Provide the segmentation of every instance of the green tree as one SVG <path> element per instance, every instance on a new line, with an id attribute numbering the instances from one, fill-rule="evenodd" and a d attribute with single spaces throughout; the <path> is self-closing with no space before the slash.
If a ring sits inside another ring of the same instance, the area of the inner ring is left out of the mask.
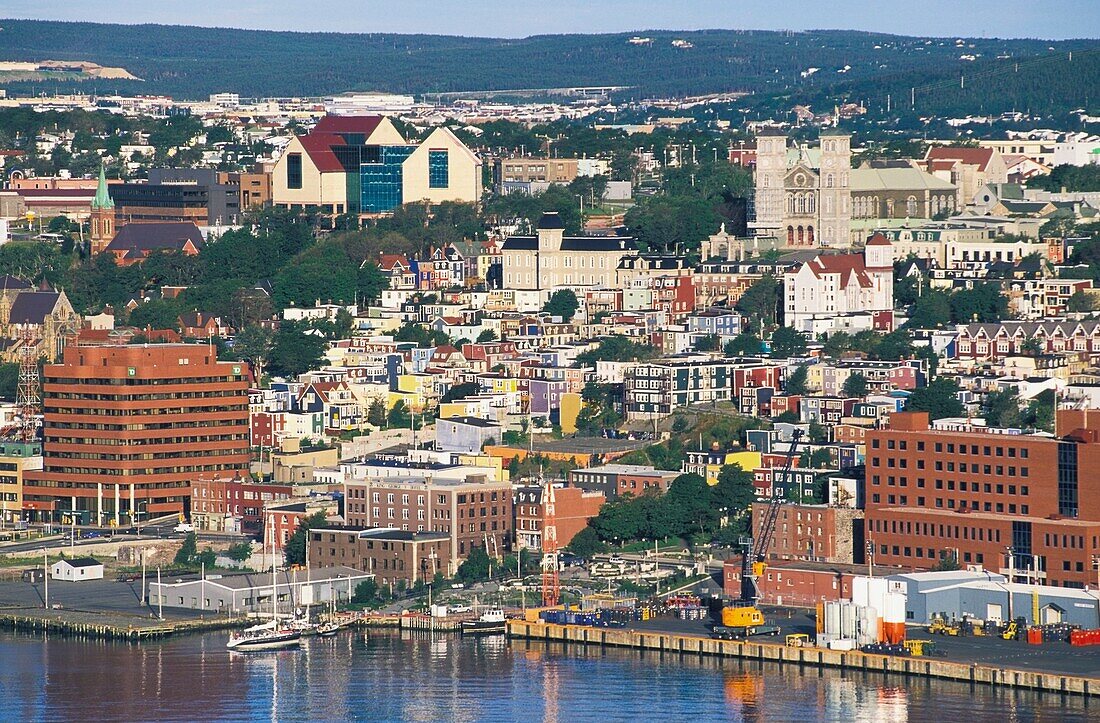
<path id="1" fill-rule="evenodd" d="M 696 341 L 694 347 L 696 351 L 705 352 L 718 351 L 720 347 L 720 337 L 715 334 L 709 334 L 701 337 Z"/>
<path id="2" fill-rule="evenodd" d="M 492 560 L 483 547 L 477 546 L 472 548 L 466 559 L 459 566 L 454 578 L 466 584 L 488 579 Z"/>
<path id="3" fill-rule="evenodd" d="M 786 380 L 784 387 L 786 393 L 792 395 L 804 395 L 807 393 L 808 373 L 808 369 L 807 365 L 799 365 Z"/>
<path id="4" fill-rule="evenodd" d="M 622 335 L 611 335 L 600 339 L 598 347 L 579 354 L 576 359 L 576 366 L 595 366 L 596 361 L 645 361 L 659 356 L 659 349 L 643 343 L 635 342 Z"/>
<path id="5" fill-rule="evenodd" d="M 665 518 L 673 527 L 672 533 L 686 534 L 693 532 L 701 532 L 717 529 L 718 511 L 713 502 L 711 489 L 703 477 L 695 473 L 680 474 L 674 479 L 662 500 L 665 504 Z"/>
<path id="6" fill-rule="evenodd" d="M 959 387 L 956 381 L 943 378 L 937 378 L 924 387 L 914 390 L 906 402 L 906 411 L 927 411 L 931 420 L 935 420 L 940 418 L 961 416 L 964 412 L 963 406 L 958 397 Z"/>
<path id="7" fill-rule="evenodd" d="M 0 398 L 14 401 L 16 397 L 17 393 L 19 370 L 20 364 L 13 362 L 0 363 Z"/>
<path id="8" fill-rule="evenodd" d="M 290 378 L 319 367 L 322 361 L 327 344 L 322 336 L 309 330 L 307 326 L 298 322 L 283 321 L 274 337 L 270 356 L 269 367 L 272 373 Z"/>
<path id="9" fill-rule="evenodd" d="M 976 322 L 983 323 L 994 323 L 1009 318 L 1007 299 L 1001 292 L 1000 287 L 993 283 L 980 283 L 969 289 L 961 289 L 951 295 L 950 301 L 952 322 L 959 324 Z"/>
<path id="10" fill-rule="evenodd" d="M 575 535 L 568 545 L 568 550 L 578 557 L 585 559 L 590 559 L 596 554 L 603 552 L 606 548 L 599 538 L 598 534 L 594 528 L 586 526 Z"/>
<path id="11" fill-rule="evenodd" d="M 1020 347 L 1021 353 L 1026 356 L 1036 357 L 1043 353 L 1043 342 L 1039 339 L 1035 337 L 1029 337 L 1023 341 Z"/>
<path id="12" fill-rule="evenodd" d="M 742 332 L 726 343 L 723 349 L 724 355 L 728 357 L 747 356 L 759 356 L 762 352 L 762 343 L 759 337 L 749 332 Z"/>
<path id="13" fill-rule="evenodd" d="M 365 605 L 372 605 L 378 601 L 379 593 L 378 585 L 373 577 L 365 580 L 356 585 L 352 598 L 352 602 L 356 604 Z"/>
<path id="14" fill-rule="evenodd" d="M 944 327 L 951 323 L 952 315 L 951 298 L 949 294 L 937 289 L 932 289 L 927 291 L 913 304 L 907 325 L 914 328 L 930 329 Z"/>
<path id="15" fill-rule="evenodd" d="M 842 392 L 844 396 L 849 397 L 862 398 L 866 396 L 868 392 L 868 385 L 867 378 L 862 373 L 853 373 L 846 378 L 842 386 Z"/>
<path id="16" fill-rule="evenodd" d="M 408 428 L 411 424 L 411 415 L 408 408 L 403 400 L 398 399 L 390 410 L 387 416 L 387 420 L 389 428 Z"/>
<path id="17" fill-rule="evenodd" d="M 1023 414 L 1021 408 L 1021 403 L 1017 393 L 1014 389 L 999 389 L 986 394 L 982 404 L 983 414 L 988 424 L 994 427 L 1017 428 L 1023 426 Z"/>
<path id="18" fill-rule="evenodd" d="M 777 328 L 772 334 L 771 343 L 771 357 L 779 359 L 785 359 L 804 354 L 808 345 L 805 335 L 790 327 L 782 326 Z"/>
<path id="19" fill-rule="evenodd" d="M 724 465 L 719 472 L 713 496 L 716 507 L 720 510 L 725 510 L 731 521 L 738 529 L 744 532 L 748 530 L 748 513 L 750 506 L 756 495 L 753 483 L 753 477 L 751 472 L 743 469 L 739 464 Z"/>
<path id="20" fill-rule="evenodd" d="M 777 311 L 780 305 L 781 295 L 781 283 L 772 275 L 766 274 L 755 282 L 745 291 L 735 304 L 735 308 L 746 316 L 747 327 L 752 331 L 762 334 L 764 329 L 777 324 Z"/>
<path id="21" fill-rule="evenodd" d="M 197 536 L 195 532 L 191 532 L 186 535 L 180 548 L 176 553 L 173 561 L 176 566 L 190 566 L 198 554 L 197 545 Z"/>
<path id="22" fill-rule="evenodd" d="M 216 565 L 217 555 L 215 551 L 208 547 L 196 555 L 194 563 L 203 566 L 208 570 L 213 569 Z"/>
<path id="23" fill-rule="evenodd" d="M 1041 392 L 1028 402 L 1026 413 L 1026 418 L 1028 425 L 1036 429 L 1051 433 L 1055 432 L 1055 411 L 1057 407 L 1057 397 L 1054 390 L 1047 389 Z"/>
<path id="24" fill-rule="evenodd" d="M 553 293 L 543 307 L 543 311 L 553 316 L 561 317 L 566 322 L 571 321 L 579 306 L 578 300 L 574 292 L 569 289 L 560 289 Z"/>
<path id="25" fill-rule="evenodd" d="M 306 547 L 308 535 L 311 529 L 323 528 L 327 526 L 327 518 L 324 511 L 319 511 L 300 520 L 297 527 L 287 540 L 284 546 L 284 558 L 287 565 L 306 565 Z"/>
<path id="26" fill-rule="evenodd" d="M 252 543 L 248 541 L 247 541 L 232 544 L 228 549 L 227 556 L 235 562 L 242 563 L 248 560 L 252 554 Z"/>
<path id="27" fill-rule="evenodd" d="M 476 339 L 476 343 L 489 343 L 497 341 L 498 339 L 497 333 L 492 329 L 485 329 L 481 331 Z"/>
<path id="28" fill-rule="evenodd" d="M 381 398 L 375 397 L 370 403 L 367 414 L 367 423 L 378 428 L 386 427 L 387 418 L 385 402 Z"/>
<path id="29" fill-rule="evenodd" d="M 257 370 L 257 376 L 262 375 L 273 350 L 275 337 L 270 330 L 258 325 L 251 325 L 243 328 L 233 339 L 233 350 L 238 358 L 251 362 Z"/>

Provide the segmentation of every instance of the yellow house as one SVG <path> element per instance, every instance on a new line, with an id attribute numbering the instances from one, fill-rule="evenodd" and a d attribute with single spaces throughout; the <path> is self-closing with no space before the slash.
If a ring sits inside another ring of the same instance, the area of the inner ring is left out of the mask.
<path id="1" fill-rule="evenodd" d="M 465 455 L 459 454 L 457 460 L 459 465 L 472 466 L 489 470 L 488 478 L 492 481 L 509 481 L 509 476 L 507 469 L 503 464 L 503 459 L 498 456 L 492 456 L 487 454 Z"/>
<path id="2" fill-rule="evenodd" d="M 731 451 L 727 452 L 713 451 L 688 451 L 685 455 L 685 460 L 682 467 L 683 473 L 693 473 L 704 477 L 709 485 L 717 485 L 720 471 L 724 466 L 736 464 L 746 471 L 750 471 L 761 466 L 762 462 L 762 456 L 760 452 L 748 451 Z"/>
<path id="3" fill-rule="evenodd" d="M 559 415 L 559 423 L 564 434 L 572 434 L 577 431 L 576 422 L 583 405 L 581 395 L 576 393 L 563 393 L 560 400 Z"/>

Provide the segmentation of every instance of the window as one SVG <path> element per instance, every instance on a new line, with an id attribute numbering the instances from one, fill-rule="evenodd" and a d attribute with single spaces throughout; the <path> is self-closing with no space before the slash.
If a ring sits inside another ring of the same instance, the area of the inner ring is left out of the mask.
<path id="1" fill-rule="evenodd" d="M 445 149 L 429 151 L 429 188 L 447 188 L 449 185 L 449 152 Z"/>
<path id="2" fill-rule="evenodd" d="M 302 158 L 300 153 L 292 153 L 287 156 L 286 177 L 286 181 L 288 189 L 301 189 L 303 184 L 302 163 Z"/>

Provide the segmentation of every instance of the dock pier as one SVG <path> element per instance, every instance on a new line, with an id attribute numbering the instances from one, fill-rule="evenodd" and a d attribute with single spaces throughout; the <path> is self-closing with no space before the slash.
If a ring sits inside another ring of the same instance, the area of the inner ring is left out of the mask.
<path id="1" fill-rule="evenodd" d="M 507 624 L 508 638 L 583 645 L 617 647 L 684 655 L 731 657 L 783 664 L 854 670 L 949 680 L 977 685 L 986 685 L 1092 697 L 1100 694 L 1100 679 L 1053 673 L 995 667 L 986 665 L 921 657 L 895 656 L 807 647 L 790 647 L 780 644 L 747 640 L 720 640 L 707 637 L 664 632 L 577 626 L 510 620 Z"/>

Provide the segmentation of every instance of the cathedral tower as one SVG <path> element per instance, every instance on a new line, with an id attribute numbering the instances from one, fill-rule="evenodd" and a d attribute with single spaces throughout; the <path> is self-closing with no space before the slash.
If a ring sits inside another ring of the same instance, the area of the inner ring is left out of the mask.
<path id="1" fill-rule="evenodd" d="M 101 165 L 96 194 L 91 204 L 90 223 L 90 244 L 92 256 L 103 252 L 114 237 L 116 230 L 116 218 L 115 205 L 109 194 L 104 169 Z"/>

